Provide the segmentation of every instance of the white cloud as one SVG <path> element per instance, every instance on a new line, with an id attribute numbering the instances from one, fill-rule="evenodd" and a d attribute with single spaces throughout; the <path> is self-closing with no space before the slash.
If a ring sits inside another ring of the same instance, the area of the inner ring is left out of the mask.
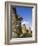
<path id="1" fill-rule="evenodd" d="M 24 25 L 22 24 L 29 25 L 29 22 L 27 21 L 22 21 L 21 24 Z"/>
<path id="2" fill-rule="evenodd" d="M 22 20 L 21 25 L 25 24 L 27 29 L 29 29 L 30 26 L 31 28 L 31 24 L 27 21 L 23 21 Z"/>

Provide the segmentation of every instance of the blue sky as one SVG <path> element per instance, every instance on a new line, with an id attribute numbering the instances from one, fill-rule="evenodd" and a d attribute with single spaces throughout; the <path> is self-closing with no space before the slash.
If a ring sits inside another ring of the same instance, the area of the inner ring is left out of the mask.
<path id="1" fill-rule="evenodd" d="M 16 7 L 16 14 L 22 16 L 23 19 L 22 22 L 25 22 L 29 24 L 29 26 L 32 25 L 32 8 L 28 7 Z"/>

